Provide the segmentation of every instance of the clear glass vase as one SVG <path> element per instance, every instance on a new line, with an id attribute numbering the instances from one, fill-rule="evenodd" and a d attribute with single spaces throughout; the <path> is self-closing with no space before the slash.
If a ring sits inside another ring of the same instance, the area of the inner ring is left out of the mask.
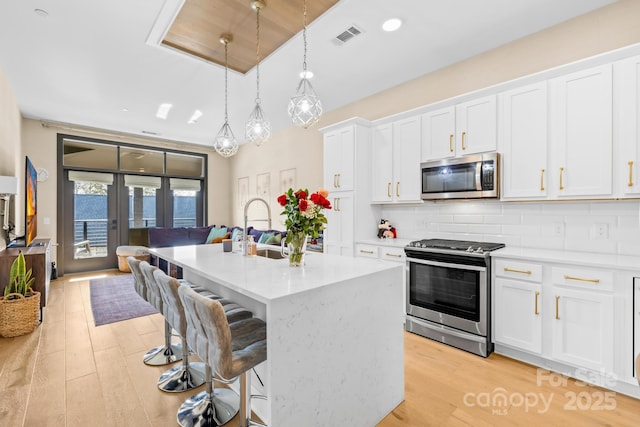
<path id="1" fill-rule="evenodd" d="M 288 244 L 288 253 L 289 263 L 290 267 L 294 267 L 303 266 L 307 243 L 307 237 L 306 233 L 302 232 L 292 233 L 290 242 Z"/>

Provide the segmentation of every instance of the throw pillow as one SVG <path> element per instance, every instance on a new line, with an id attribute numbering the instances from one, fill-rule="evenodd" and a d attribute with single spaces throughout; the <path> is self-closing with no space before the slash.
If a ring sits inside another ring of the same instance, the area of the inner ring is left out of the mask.
<path id="1" fill-rule="evenodd" d="M 215 238 L 224 236 L 227 232 L 227 228 L 225 227 L 218 228 L 214 227 L 212 227 L 207 238 L 205 242 L 207 244 L 212 243 L 212 240 Z"/>
<path id="2" fill-rule="evenodd" d="M 211 242 L 213 244 L 218 243 L 222 243 L 223 238 L 224 239 L 228 239 L 230 237 L 231 233 L 229 232 L 227 232 L 224 236 L 218 237 L 213 238 Z"/>
<path id="3" fill-rule="evenodd" d="M 279 245 L 281 244 L 282 236 L 280 233 L 276 233 L 265 242 L 265 244 L 270 244 Z"/>
<path id="4" fill-rule="evenodd" d="M 257 243 L 264 244 L 270 238 L 274 236 L 274 233 L 270 233 L 264 232 L 260 237 Z"/>
<path id="5" fill-rule="evenodd" d="M 234 229 L 231 235 L 231 239 L 234 241 L 243 240 L 241 239 L 245 236 L 244 235 L 243 229 L 239 228 L 234 228 Z"/>

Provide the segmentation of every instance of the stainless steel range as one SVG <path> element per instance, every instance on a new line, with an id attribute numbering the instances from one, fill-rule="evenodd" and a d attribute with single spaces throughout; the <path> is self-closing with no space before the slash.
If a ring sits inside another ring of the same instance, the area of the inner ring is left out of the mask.
<path id="1" fill-rule="evenodd" d="M 495 243 L 438 239 L 426 239 L 412 242 L 405 247 L 407 267 L 407 309 L 406 330 L 485 357 L 493 351 L 490 333 L 490 252 L 506 245 L 499 243 Z"/>

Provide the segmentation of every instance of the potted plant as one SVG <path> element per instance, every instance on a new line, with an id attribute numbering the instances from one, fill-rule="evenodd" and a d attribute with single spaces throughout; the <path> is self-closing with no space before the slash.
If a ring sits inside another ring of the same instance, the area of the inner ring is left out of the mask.
<path id="1" fill-rule="evenodd" d="M 31 289 L 31 287 L 35 280 L 32 276 L 32 269 L 27 270 L 24 256 L 21 251 L 12 264 L 9 277 L 9 283 L 5 286 L 4 296 L 0 298 L 0 336 L 7 337 L 13 337 L 23 335 L 32 332 L 39 323 L 40 293 Z"/>

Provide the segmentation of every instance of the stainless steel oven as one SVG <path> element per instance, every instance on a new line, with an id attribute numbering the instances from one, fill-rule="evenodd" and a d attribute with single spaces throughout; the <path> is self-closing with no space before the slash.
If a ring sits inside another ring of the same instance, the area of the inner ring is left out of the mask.
<path id="1" fill-rule="evenodd" d="M 505 246 L 498 243 L 476 242 L 439 239 L 429 239 L 410 243 L 405 249 L 406 254 L 407 292 L 407 313 L 406 326 L 407 330 L 486 357 L 492 350 L 489 320 L 490 322 L 490 251 Z"/>

